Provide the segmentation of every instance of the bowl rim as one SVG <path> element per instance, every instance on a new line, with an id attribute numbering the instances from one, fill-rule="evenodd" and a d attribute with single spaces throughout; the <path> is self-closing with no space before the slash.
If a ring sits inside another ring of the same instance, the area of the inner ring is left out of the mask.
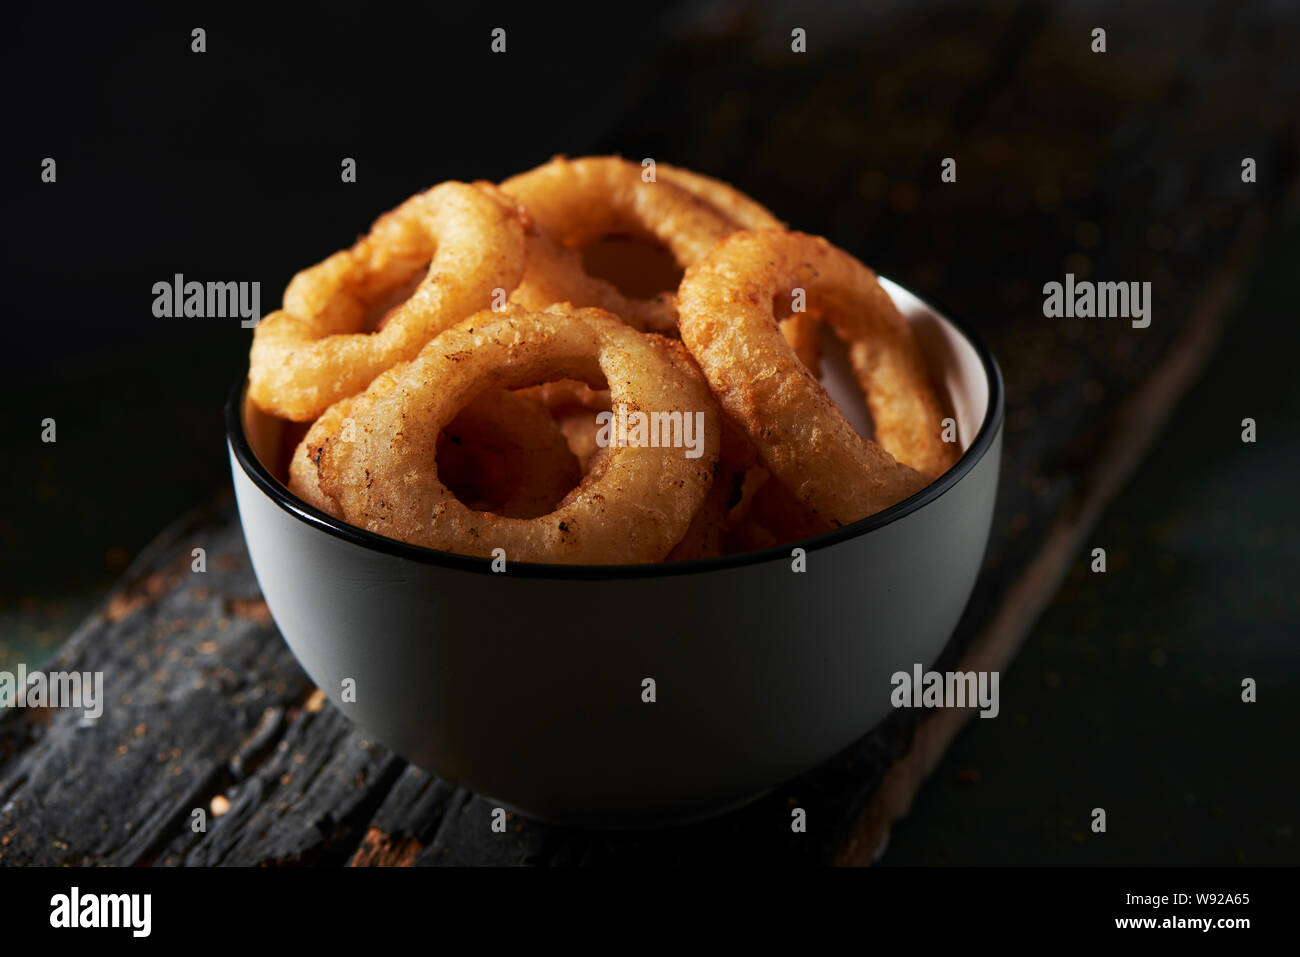
<path id="1" fill-rule="evenodd" d="M 509 561 L 507 574 L 512 576 L 564 580 L 639 579 L 729 570 L 790 557 L 792 548 L 802 548 L 808 552 L 830 547 L 877 530 L 925 507 L 948 492 L 982 460 L 993 444 L 1004 419 L 1004 387 L 1000 367 L 982 340 L 968 325 L 899 285 L 939 318 L 950 324 L 971 346 L 982 363 L 989 391 L 986 413 L 973 441 L 954 465 L 918 492 L 886 509 L 847 525 L 803 539 L 748 552 L 675 562 L 595 565 Z M 336 519 L 293 495 L 258 459 L 245 434 L 242 412 L 247 386 L 247 373 L 238 377 L 229 392 L 225 408 L 227 443 L 234 457 L 253 484 L 283 510 L 304 524 L 358 546 L 416 562 L 460 571 L 491 574 L 492 559 L 446 552 L 391 539 Z"/>

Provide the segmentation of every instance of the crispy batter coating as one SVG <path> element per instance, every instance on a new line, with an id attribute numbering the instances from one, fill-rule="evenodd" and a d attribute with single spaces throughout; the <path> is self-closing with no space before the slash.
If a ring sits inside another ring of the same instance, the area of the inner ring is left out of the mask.
<path id="1" fill-rule="evenodd" d="M 481 394 L 455 417 L 439 438 L 437 449 L 440 476 L 467 504 L 510 517 L 529 518 L 548 513 L 582 478 L 581 460 L 570 448 L 569 438 L 544 406 L 522 394 L 494 388 Z M 338 401 L 319 418 L 296 447 L 289 468 L 289 488 L 303 500 L 336 517 L 343 517 L 339 504 L 320 489 L 317 462 L 325 447 L 351 417 L 356 397 Z M 391 388 L 400 367 L 395 367 L 370 386 L 376 392 Z"/>
<path id="2" fill-rule="evenodd" d="M 508 560 L 584 564 L 640 563 L 704 558 L 793 542 L 860 519 L 908 497 L 953 464 L 961 450 L 939 439 L 944 412 L 910 328 L 869 268 L 821 238 L 788 231 L 770 210 L 723 181 L 660 162 L 650 183 L 637 163 L 608 156 L 553 160 L 501 184 L 444 182 L 381 217 L 356 245 L 293 277 L 281 308 L 256 327 L 248 394 L 262 410 L 299 424 L 284 445 L 291 492 L 340 520 L 413 544 L 480 557 L 505 548 Z M 681 447 L 607 447 L 600 415 L 614 409 L 704 416 L 704 454 L 692 460 Z M 823 327 L 841 339 L 875 425 L 874 441 L 859 436 L 820 385 Z M 804 290 L 802 310 L 793 313 L 796 287 Z"/>
<path id="3" fill-rule="evenodd" d="M 752 230 L 768 228 L 782 229 L 786 225 L 765 207 L 741 191 L 725 182 L 691 170 L 661 162 L 656 164 L 657 177 L 690 192 L 733 222 L 737 229 Z"/>
<path id="4" fill-rule="evenodd" d="M 954 461 L 956 449 L 940 440 L 942 410 L 909 327 L 869 268 L 820 237 L 774 229 L 731 234 L 702 262 L 688 270 L 678 294 L 682 337 L 727 413 L 745 424 L 767 467 L 813 515 L 834 525 L 846 525 L 910 496 Z M 811 309 L 822 315 L 848 349 L 850 361 L 876 425 L 878 443 L 858 436 L 814 377 L 795 357 L 774 316 L 774 298 L 797 287 L 806 289 Z"/>
<path id="5" fill-rule="evenodd" d="M 558 301 L 607 309 L 637 329 L 675 335 L 676 315 L 672 289 L 652 299 L 628 299 L 612 284 L 587 274 L 582 266 L 581 247 L 609 235 L 631 235 L 652 238 L 667 248 L 682 268 L 702 259 L 719 239 L 738 228 L 738 224 L 708 202 L 668 180 L 644 182 L 640 166 L 617 157 L 590 157 L 572 160 L 558 156 L 546 164 L 502 182 L 501 190 L 521 204 L 532 227 L 527 240 L 527 268 L 511 300 L 529 309 L 543 309 Z"/>
<path id="6" fill-rule="evenodd" d="M 678 362 L 660 338 L 644 336 L 601 310 L 539 314 L 513 309 L 500 313 L 485 311 L 440 334 L 409 364 L 358 397 L 347 420 L 317 458 L 320 491 L 338 504 L 345 521 L 414 544 L 463 554 L 489 556 L 496 547 L 504 548 L 508 560 L 568 563 L 634 563 L 660 561 L 683 536 L 711 485 L 719 448 L 719 419 L 705 382 L 692 366 Z M 559 378 L 579 379 L 595 387 L 608 382 L 612 402 L 634 411 L 703 414 L 703 455 L 690 459 L 682 447 L 621 446 L 602 449 L 591 471 L 555 511 L 535 519 L 511 518 L 468 508 L 438 479 L 437 439 L 456 412 L 486 390 L 519 388 Z"/>
<path id="7" fill-rule="evenodd" d="M 263 319 L 256 327 L 251 355 L 250 397 L 264 411 L 296 421 L 313 421 L 338 400 L 357 394 L 392 364 L 413 358 L 434 335 L 492 303 L 495 288 L 510 293 L 523 275 L 524 238 L 518 211 L 489 185 L 447 182 L 414 197 L 378 219 L 370 232 L 353 246 L 296 275 L 286 289 L 282 309 Z M 368 314 L 417 277 L 427 264 L 427 272 L 412 296 L 386 317 L 378 331 L 366 331 Z"/>

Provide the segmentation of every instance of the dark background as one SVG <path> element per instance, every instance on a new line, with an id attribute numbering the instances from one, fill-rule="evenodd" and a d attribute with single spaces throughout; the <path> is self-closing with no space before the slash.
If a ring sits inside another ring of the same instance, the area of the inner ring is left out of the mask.
<path id="1" fill-rule="evenodd" d="M 5 235 L 6 281 L 0 291 L 9 322 L 6 438 L 13 457 L 2 479 L 5 638 L 47 646 L 65 636 L 137 550 L 179 512 L 229 484 L 220 413 L 226 390 L 246 366 L 251 333 L 234 320 L 154 318 L 152 285 L 180 273 L 196 280 L 262 281 L 262 310 L 270 312 L 293 273 L 354 241 L 378 214 L 439 180 L 501 179 L 564 151 L 577 155 L 610 144 L 629 107 L 653 95 L 668 24 L 652 16 L 632 30 L 613 6 L 575 19 L 523 10 L 508 13 L 508 55 L 488 52 L 494 15 L 430 6 L 422 20 L 405 13 L 362 17 L 352 5 L 293 17 L 269 8 L 239 15 L 222 4 L 190 13 L 162 7 L 129 23 L 116 11 L 43 6 L 17 15 L 5 38 L 4 81 L 13 94 L 4 175 L 15 228 Z M 46 416 L 57 421 L 57 447 L 33 443 Z M 57 159 L 57 184 L 40 183 L 40 161 L 47 155 Z M 207 54 L 190 53 L 190 30 L 207 29 Z M 339 181 L 343 157 L 358 161 L 357 183 Z M 631 154 L 645 145 L 634 136 L 621 140 Z"/>
<path id="2" fill-rule="evenodd" d="M 686 165 L 732 180 L 800 229 L 823 234 L 980 327 L 998 328 L 1008 312 L 1036 316 L 1040 282 L 1078 272 L 1122 239 L 1107 227 L 1133 210 L 1115 208 L 1071 156 L 1105 145 L 1132 165 L 1106 169 L 1131 202 L 1217 166 L 1230 181 L 1241 154 L 1258 157 L 1262 178 L 1289 179 L 1295 172 L 1297 10 L 1261 3 L 1243 28 L 1235 3 L 1108 5 L 886 3 L 818 9 L 773 3 L 470 10 L 459 7 L 233 12 L 225 5 L 127 15 L 117 10 L 15 9 L 2 43 L 7 109 L 5 275 L 5 468 L 0 479 L 0 667 L 41 661 L 99 601 L 128 560 L 171 518 L 229 485 L 220 405 L 245 364 L 251 334 L 235 320 L 153 318 L 151 285 L 171 277 L 262 282 L 262 311 L 272 310 L 292 273 L 353 242 L 379 212 L 441 179 L 500 179 L 560 153 L 618 152 Z M 1238 183 L 1221 202 L 1271 207 L 1267 242 L 1251 264 L 1221 349 L 1153 453 L 1092 536 L 1110 548 L 1111 573 L 1070 577 L 1003 682 L 1004 719 L 968 727 L 894 838 L 886 862 L 1295 863 L 1297 756 L 1287 729 L 1228 722 L 1189 692 L 1219 675 L 1271 669 L 1273 694 L 1299 691 L 1294 484 L 1298 473 L 1295 292 L 1300 236 L 1294 198 L 1259 200 Z M 1014 68 L 1042 55 L 1029 40 L 1048 18 L 1108 28 L 1112 51 L 1100 65 L 1043 63 L 1045 83 L 1016 97 L 990 95 Z M 1143 821 L 1103 849 L 1080 850 L 1085 823 L 1063 809 L 1113 791 L 1142 792 Z M 1217 213 L 1207 208 L 1144 225 L 1130 269 L 1100 278 L 1139 278 L 1160 255 L 1202 242 Z M 1048 329 L 1040 362 L 1007 363 L 1023 336 L 1001 344 L 1010 398 L 1052 394 L 1052 366 L 1082 346 Z M 1215 131 L 1186 150 L 1147 139 L 1150 117 L 1171 112 Z M 1247 413 L 1262 422 L 1249 461 L 1223 440 Z M 957 139 L 977 147 L 962 154 L 958 190 L 939 184 L 938 163 Z M 809 54 L 789 56 L 789 26 L 809 29 Z M 1163 64 L 1187 52 L 1195 66 L 1166 82 Z M 508 54 L 489 53 L 492 27 L 507 28 Z M 58 184 L 40 183 L 42 157 L 58 160 Z M 339 182 L 342 157 L 357 159 L 358 183 Z M 57 419 L 58 444 L 40 443 L 40 421 Z M 207 29 L 207 53 L 190 53 L 192 27 Z M 1214 97 L 1226 76 L 1239 86 L 1230 103 Z M 972 41 L 993 25 L 999 41 L 987 49 Z M 1051 116 L 1053 136 L 1032 132 Z"/>

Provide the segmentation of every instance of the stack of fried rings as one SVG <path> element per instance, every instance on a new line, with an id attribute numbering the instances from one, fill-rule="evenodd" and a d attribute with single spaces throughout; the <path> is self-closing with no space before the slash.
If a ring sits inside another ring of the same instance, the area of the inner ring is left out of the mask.
<path id="1" fill-rule="evenodd" d="M 869 268 L 822 238 L 789 231 L 765 208 L 725 183 L 663 163 L 646 169 L 615 157 L 560 158 L 499 184 L 444 182 L 387 213 L 354 246 L 293 277 L 280 309 L 259 322 L 252 345 L 249 397 L 261 410 L 307 428 L 288 465 L 288 487 L 304 501 L 345 522 L 409 543 L 466 555 L 568 564 L 627 564 L 700 558 L 771 546 L 851 523 L 910 496 L 953 464 L 958 447 L 942 438 L 945 411 L 910 329 Z M 612 236 L 660 245 L 683 272 L 677 288 L 639 299 L 586 269 L 583 250 Z M 823 326 L 841 341 L 874 423 L 874 439 L 855 432 L 819 383 Z M 609 414 L 613 409 L 700 423 L 695 443 L 610 441 Z"/>

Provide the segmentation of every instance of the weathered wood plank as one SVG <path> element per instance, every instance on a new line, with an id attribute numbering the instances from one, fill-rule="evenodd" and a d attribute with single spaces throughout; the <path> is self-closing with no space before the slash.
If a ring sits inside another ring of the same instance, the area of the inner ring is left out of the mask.
<path id="1" fill-rule="evenodd" d="M 1178 401 L 1205 365 L 1217 344 L 1245 264 L 1259 242 L 1262 217 L 1255 216 L 1239 238 L 1232 257 L 1205 292 L 1202 303 L 1165 359 L 1116 414 L 1116 430 L 1077 496 L 1073 496 L 1045 538 L 1035 558 L 1005 594 L 992 617 L 963 650 L 955 671 L 1000 671 L 1009 665 L 1027 634 L 1063 580 L 1088 531 L 1139 464 Z M 972 714 L 970 710 L 940 710 L 926 717 L 919 725 L 908 751 L 889 769 L 836 858 L 840 864 L 867 864 L 885 847 L 892 824 L 906 814 L 917 791 Z"/>
<path id="2" fill-rule="evenodd" d="M 102 671 L 106 703 L 100 720 L 83 727 L 80 712 L 23 710 L 4 715 L 6 741 L 19 740 L 24 745 L 5 754 L 0 779 L 0 860 L 45 864 L 90 863 L 130 864 L 148 860 L 171 839 L 194 807 L 203 807 L 235 771 L 231 762 L 249 742 L 265 710 L 284 709 L 309 694 L 311 685 L 275 632 L 243 551 L 242 536 L 226 509 L 197 511 L 163 533 L 133 564 L 103 610 L 83 624 L 49 665 L 48 670 Z M 191 549 L 207 549 L 207 573 L 191 572 Z"/>

